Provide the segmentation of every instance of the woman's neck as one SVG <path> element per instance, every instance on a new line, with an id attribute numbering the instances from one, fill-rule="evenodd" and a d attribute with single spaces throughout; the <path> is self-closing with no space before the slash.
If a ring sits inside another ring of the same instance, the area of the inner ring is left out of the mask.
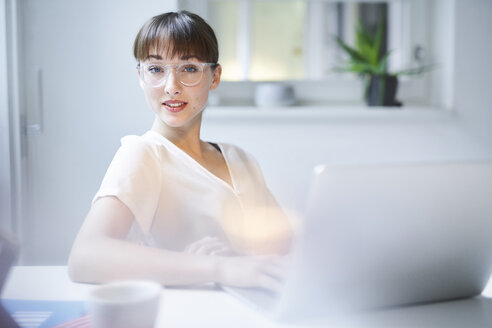
<path id="1" fill-rule="evenodd" d="M 160 118 L 156 116 L 153 125 L 151 129 L 152 130 L 162 135 L 182 150 L 194 157 L 196 156 L 201 157 L 202 155 L 202 144 L 200 137 L 201 117 L 196 120 L 187 126 L 179 127 L 171 127 L 165 124 Z"/>

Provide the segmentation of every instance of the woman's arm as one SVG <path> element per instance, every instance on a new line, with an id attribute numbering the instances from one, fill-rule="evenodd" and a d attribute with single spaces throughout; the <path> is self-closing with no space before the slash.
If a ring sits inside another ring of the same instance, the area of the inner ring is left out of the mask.
<path id="1" fill-rule="evenodd" d="M 281 275 L 279 268 L 270 258 L 236 257 L 213 256 L 171 251 L 134 244 L 125 240 L 134 219 L 131 211 L 117 197 L 103 197 L 96 201 L 92 207 L 74 243 L 68 262 L 69 274 L 72 280 L 80 282 L 95 283 L 100 283 L 118 279 L 152 279 L 166 285 L 185 285 L 209 282 L 215 282 L 229 285 L 251 287 L 258 286 L 270 289 L 278 289 L 278 283 L 275 279 Z"/>

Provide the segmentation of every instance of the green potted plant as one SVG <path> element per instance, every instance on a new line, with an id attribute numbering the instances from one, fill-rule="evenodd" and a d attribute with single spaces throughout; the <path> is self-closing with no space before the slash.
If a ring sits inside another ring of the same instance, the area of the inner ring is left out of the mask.
<path id="1" fill-rule="evenodd" d="M 404 70 L 393 73 L 389 73 L 387 67 L 388 58 L 391 53 L 391 50 L 384 52 L 382 50 L 382 41 L 385 33 L 382 21 L 380 21 L 376 33 L 373 35 L 363 24 L 359 22 L 356 32 L 355 47 L 348 46 L 341 38 L 336 37 L 337 43 L 349 57 L 345 67 L 340 68 L 337 70 L 356 73 L 364 79 L 364 98 L 368 106 L 401 106 L 401 103 L 395 99 L 398 85 L 398 76 L 422 73 L 426 69 L 423 67 Z"/>

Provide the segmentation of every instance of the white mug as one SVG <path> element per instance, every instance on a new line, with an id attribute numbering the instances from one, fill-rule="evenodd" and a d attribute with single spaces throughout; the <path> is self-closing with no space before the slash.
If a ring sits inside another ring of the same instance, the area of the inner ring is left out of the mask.
<path id="1" fill-rule="evenodd" d="M 154 328 L 156 319 L 158 312 L 162 289 L 161 285 L 155 282 L 142 280 L 129 280 L 109 283 L 97 287 L 89 294 L 88 309 L 89 315 L 93 328 Z"/>
<path id="2" fill-rule="evenodd" d="M 278 82 L 266 82 L 264 83 L 260 83 L 256 86 L 255 91 L 254 98 L 256 106 L 263 107 L 290 106 L 294 105 L 296 101 L 293 87 L 287 84 Z"/>

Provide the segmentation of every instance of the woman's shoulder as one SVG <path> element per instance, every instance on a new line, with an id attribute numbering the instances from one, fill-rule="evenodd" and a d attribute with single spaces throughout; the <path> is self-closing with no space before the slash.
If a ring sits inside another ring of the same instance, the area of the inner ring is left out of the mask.
<path id="1" fill-rule="evenodd" d="M 147 132 L 142 135 L 129 135 L 122 137 L 120 141 L 121 145 L 117 153 L 122 153 L 127 154 L 135 158 L 135 159 L 143 157 L 152 157 L 156 159 L 161 158 L 163 150 L 162 143 L 157 140 L 151 133 Z"/>
<path id="2" fill-rule="evenodd" d="M 162 142 L 162 141 L 158 139 L 156 135 L 152 131 L 148 131 L 141 135 L 127 135 L 121 138 L 121 144 L 123 145 L 127 145 L 135 147 L 150 147 L 157 146 L 163 143 Z"/>

